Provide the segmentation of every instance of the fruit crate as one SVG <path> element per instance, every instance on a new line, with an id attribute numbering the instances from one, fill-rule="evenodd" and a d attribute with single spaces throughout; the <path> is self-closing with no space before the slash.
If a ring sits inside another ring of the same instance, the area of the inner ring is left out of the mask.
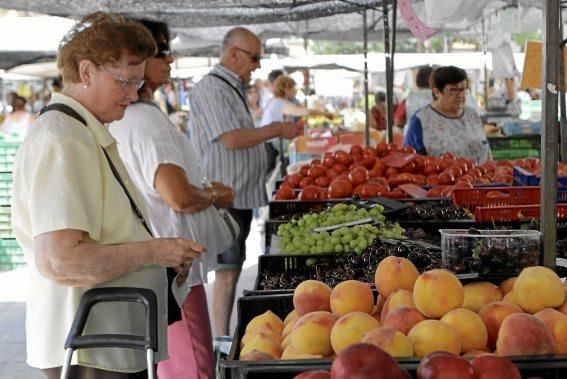
<path id="1" fill-rule="evenodd" d="M 541 232 L 533 230 L 489 230 L 441 229 L 442 267 L 459 274 L 475 273 L 481 276 L 499 277 L 498 276 L 506 277 L 518 275 L 523 268 L 540 264 L 541 260 Z"/>
<path id="2" fill-rule="evenodd" d="M 475 211 L 475 217 L 476 221 L 481 222 L 506 221 L 518 221 L 525 220 L 527 221 L 533 219 L 540 220 L 540 204 L 535 205 L 514 205 L 490 207 L 477 207 Z M 558 204 L 557 209 L 557 220 L 567 220 L 567 204 Z"/>
<path id="3" fill-rule="evenodd" d="M 496 187 L 486 188 L 460 189 L 454 189 L 453 194 L 453 201 L 455 205 L 465 207 L 474 213 L 476 207 L 504 206 L 507 205 L 534 205 L 540 203 L 540 188 L 536 186 L 526 186 L 524 187 Z M 557 197 L 559 202 L 567 202 L 567 189 L 557 189 Z M 503 197 L 490 198 L 485 195 L 492 191 L 497 191 L 503 193 Z"/>
<path id="4" fill-rule="evenodd" d="M 363 206 L 373 204 L 381 204 L 384 208 L 383 214 L 386 215 L 397 212 L 408 207 L 404 202 L 382 197 L 373 198 L 364 200 L 351 198 L 345 199 L 309 200 L 311 201 L 283 200 L 275 200 L 269 202 L 269 219 L 288 219 L 295 215 L 323 209 L 329 206 L 341 203 L 352 204 Z"/>
<path id="5" fill-rule="evenodd" d="M 286 360 L 256 361 L 239 361 L 239 347 L 247 324 L 255 317 L 269 310 L 273 312 L 283 320 L 288 313 L 293 310 L 293 294 L 279 294 L 275 295 L 242 297 L 238 299 L 237 308 L 237 323 L 230 352 L 226 359 L 221 359 L 219 363 L 221 379 L 292 379 L 295 375 L 308 370 L 330 370 L 332 359 Z M 512 359 L 522 373 L 522 377 L 539 377 L 549 379 L 558 379 L 567 377 L 567 356 L 538 356 L 522 357 L 518 356 Z M 415 378 L 419 362 L 419 358 L 399 358 L 397 362 Z"/>
<path id="6" fill-rule="evenodd" d="M 514 185 L 523 186 L 539 186 L 540 180 L 541 178 L 520 167 L 515 166 L 513 170 L 513 179 Z M 563 187 L 567 187 L 567 177 L 558 177 L 557 180 L 559 185 Z"/>
<path id="7" fill-rule="evenodd" d="M 489 142 L 492 151 L 505 150 L 533 150 L 540 151 L 541 147 L 541 135 L 537 134 L 523 134 L 525 135 L 520 135 L 500 137 L 491 137 L 487 138 Z"/>

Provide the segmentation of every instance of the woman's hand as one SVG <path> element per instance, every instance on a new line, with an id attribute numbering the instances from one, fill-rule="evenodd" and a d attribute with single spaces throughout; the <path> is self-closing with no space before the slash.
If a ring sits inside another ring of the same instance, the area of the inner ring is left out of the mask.
<path id="1" fill-rule="evenodd" d="M 213 191 L 214 189 L 215 198 L 214 205 L 219 207 L 226 208 L 232 207 L 234 200 L 234 192 L 231 187 L 229 187 L 219 182 L 211 182 Z"/>
<path id="2" fill-rule="evenodd" d="M 184 268 L 187 269 L 194 259 L 198 259 L 206 250 L 205 245 L 194 241 L 178 238 L 158 238 L 151 241 L 153 245 L 152 250 L 154 259 L 152 263 L 165 267 L 173 267 L 176 271 L 181 272 Z"/>

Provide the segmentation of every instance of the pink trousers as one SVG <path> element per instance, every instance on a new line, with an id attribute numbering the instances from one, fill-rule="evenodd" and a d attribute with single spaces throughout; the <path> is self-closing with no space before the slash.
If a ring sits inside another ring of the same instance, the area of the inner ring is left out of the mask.
<path id="1" fill-rule="evenodd" d="M 168 327 L 168 345 L 169 359 L 159 363 L 157 372 L 160 379 L 186 378 L 197 379 L 213 379 L 215 375 L 215 358 L 212 345 L 212 335 L 204 285 L 193 286 L 182 307 L 182 320 L 174 323 Z"/>

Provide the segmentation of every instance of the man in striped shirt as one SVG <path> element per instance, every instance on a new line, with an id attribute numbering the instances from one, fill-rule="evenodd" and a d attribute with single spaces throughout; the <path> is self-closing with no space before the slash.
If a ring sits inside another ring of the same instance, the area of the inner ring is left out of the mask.
<path id="1" fill-rule="evenodd" d="M 238 27 L 232 29 L 224 36 L 220 63 L 196 85 L 190 95 L 191 115 L 189 125 L 190 136 L 198 153 L 200 166 L 210 180 L 221 180 L 235 190 L 234 207 L 229 210 L 240 225 L 240 234 L 234 246 L 218 256 L 213 293 L 213 315 L 216 336 L 228 335 L 230 318 L 236 285 L 245 257 L 245 241 L 249 233 L 252 220 L 252 209 L 266 205 L 265 183 L 267 171 L 267 157 L 264 143 L 273 138 L 280 137 L 291 139 L 303 133 L 303 128 L 293 124 L 276 122 L 261 128 L 255 128 L 246 98 L 244 87 L 250 82 L 252 72 L 260 67 L 262 45 L 260 39 L 250 31 L 244 28 Z"/>

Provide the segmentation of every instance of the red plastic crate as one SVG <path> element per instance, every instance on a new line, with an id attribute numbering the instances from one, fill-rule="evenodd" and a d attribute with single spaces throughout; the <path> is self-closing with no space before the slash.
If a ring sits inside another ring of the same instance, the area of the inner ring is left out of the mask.
<path id="1" fill-rule="evenodd" d="M 513 205 L 489 207 L 477 207 L 475 213 L 475 220 L 478 222 L 505 221 L 516 221 L 526 219 L 540 219 L 540 204 L 537 205 Z M 559 204 L 557 208 L 557 215 L 558 219 L 567 219 L 567 204 Z"/>
<path id="2" fill-rule="evenodd" d="M 487 207 L 513 205 L 528 205 L 539 204 L 540 200 L 540 187 L 488 187 L 486 188 L 460 189 L 454 189 L 453 194 L 453 201 L 455 205 L 467 208 L 472 212 L 478 207 Z M 498 191 L 510 195 L 506 197 L 496 198 L 487 198 L 486 194 L 491 191 Z"/>

